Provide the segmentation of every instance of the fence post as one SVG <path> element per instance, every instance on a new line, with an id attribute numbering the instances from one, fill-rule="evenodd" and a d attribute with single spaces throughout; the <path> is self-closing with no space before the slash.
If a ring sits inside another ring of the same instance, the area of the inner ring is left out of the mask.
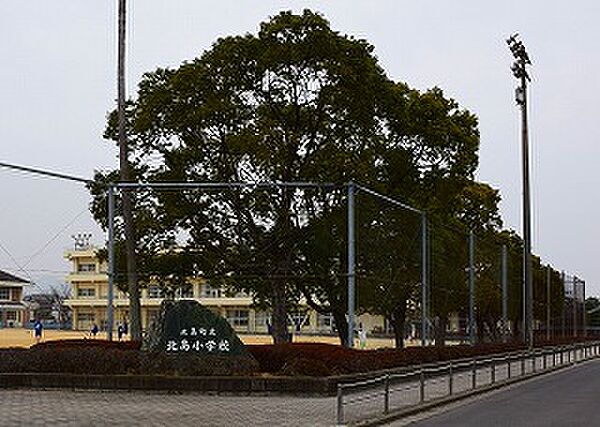
<path id="1" fill-rule="evenodd" d="M 543 370 L 546 370 L 547 368 L 547 354 L 545 350 L 543 350 Z"/>
<path id="2" fill-rule="evenodd" d="M 536 352 L 534 349 L 532 353 L 533 354 L 532 359 L 532 372 L 536 373 L 536 369 L 537 357 Z"/>
<path id="3" fill-rule="evenodd" d="M 507 378 L 510 379 L 511 377 L 511 355 L 507 356 Z"/>
<path id="4" fill-rule="evenodd" d="M 424 370 L 425 369 L 421 368 L 420 375 L 420 403 L 423 403 L 425 398 L 425 375 Z"/>
<path id="5" fill-rule="evenodd" d="M 453 393 L 453 369 L 452 362 L 450 362 L 449 365 L 449 395 L 452 395 Z"/>
<path id="6" fill-rule="evenodd" d="M 525 371 L 525 355 L 523 354 L 521 354 L 521 375 L 524 375 Z"/>
<path id="7" fill-rule="evenodd" d="M 343 399 L 343 386 L 342 384 L 338 384 L 337 393 L 337 425 L 343 425 L 344 423 Z"/>
<path id="8" fill-rule="evenodd" d="M 476 388 L 476 384 L 477 366 L 477 361 L 475 358 L 472 363 L 472 388 L 474 389 Z"/>
<path id="9" fill-rule="evenodd" d="M 384 414 L 388 414 L 389 410 L 389 399 L 390 379 L 390 375 L 391 374 L 387 373 L 385 379 L 385 385 L 384 406 Z"/>
<path id="10" fill-rule="evenodd" d="M 494 384 L 496 379 L 496 371 L 495 360 L 496 359 L 492 358 L 491 376 L 491 383 Z"/>

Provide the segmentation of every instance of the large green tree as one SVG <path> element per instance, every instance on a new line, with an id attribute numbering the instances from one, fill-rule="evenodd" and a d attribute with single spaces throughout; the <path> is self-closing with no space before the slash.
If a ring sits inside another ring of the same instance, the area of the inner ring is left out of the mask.
<path id="1" fill-rule="evenodd" d="M 367 42 L 338 34 L 321 15 L 306 11 L 300 15 L 284 12 L 261 24 L 259 34 L 221 38 L 198 58 L 175 69 L 160 69 L 145 75 L 140 84 L 137 97 L 129 109 L 129 131 L 134 161 L 147 167 L 139 178 L 156 181 L 270 182 L 309 181 L 344 182 L 354 177 L 368 178 L 374 149 L 382 135 L 379 123 L 380 100 L 390 85 Z M 319 205 L 289 189 L 275 188 L 270 191 L 253 189 L 208 194 L 195 192 L 154 194 L 164 220 L 178 232 L 188 236 L 187 249 L 198 256 L 198 274 L 223 279 L 230 285 L 251 290 L 256 299 L 272 308 L 274 341 L 287 340 L 287 303 L 295 298 L 295 286 L 290 276 L 299 252 L 298 243 L 303 233 L 299 214 Z M 116 136 L 111 121 L 107 134 Z"/>

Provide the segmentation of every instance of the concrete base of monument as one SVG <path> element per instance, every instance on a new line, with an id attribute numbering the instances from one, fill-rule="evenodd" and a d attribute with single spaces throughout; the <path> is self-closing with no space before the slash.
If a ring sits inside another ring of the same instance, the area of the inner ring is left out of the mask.
<path id="1" fill-rule="evenodd" d="M 23 373 L 7 374 L 0 374 L 0 388 L 51 388 L 74 389 L 129 390 L 140 390 L 174 392 L 192 392 L 226 394 L 275 394 L 321 396 L 332 396 L 336 394 L 338 382 L 349 379 L 344 377 L 273 377 L 269 376 L 227 377 L 185 377 L 150 375 L 84 375 L 33 373 Z"/>

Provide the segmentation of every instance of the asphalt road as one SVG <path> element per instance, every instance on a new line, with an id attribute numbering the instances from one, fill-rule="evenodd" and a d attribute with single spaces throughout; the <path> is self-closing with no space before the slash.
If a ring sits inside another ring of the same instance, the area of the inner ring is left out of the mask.
<path id="1" fill-rule="evenodd" d="M 411 426 L 425 427 L 480 426 L 525 426 L 529 427 L 542 426 L 600 426 L 600 361 L 596 360 L 556 373 L 513 386 L 508 389 L 482 396 L 448 410 L 434 413 L 428 418 L 410 423 Z"/>

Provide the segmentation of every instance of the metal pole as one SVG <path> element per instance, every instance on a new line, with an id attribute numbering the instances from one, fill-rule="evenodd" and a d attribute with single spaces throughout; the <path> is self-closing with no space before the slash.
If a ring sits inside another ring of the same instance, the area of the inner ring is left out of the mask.
<path id="1" fill-rule="evenodd" d="M 523 232 L 524 236 L 524 281 L 526 292 L 526 342 L 529 348 L 533 348 L 533 293 L 531 267 L 531 223 L 530 200 L 529 158 L 528 139 L 527 104 L 527 76 L 524 71 L 521 76 L 521 82 L 523 101 L 521 105 L 522 119 L 522 153 L 523 185 L 523 224 L 524 228 Z M 525 70 L 525 58 L 521 58 L 521 65 L 523 70 Z"/>
<path id="2" fill-rule="evenodd" d="M 516 102 L 521 107 L 522 129 L 521 141 L 522 161 L 523 193 L 523 237 L 524 241 L 523 254 L 523 290 L 524 296 L 523 309 L 524 313 L 523 320 L 523 338 L 529 348 L 533 348 L 533 297 L 531 255 L 531 215 L 529 163 L 527 104 L 527 82 L 529 78 L 526 67 L 532 63 L 522 42 L 518 40 L 518 33 L 506 40 L 516 61 L 511 68 L 515 77 L 519 80 L 520 84 L 516 91 Z"/>
<path id="3" fill-rule="evenodd" d="M 475 276 L 474 267 L 475 245 L 475 237 L 473 231 L 470 231 L 469 236 L 469 273 L 468 277 L 469 283 L 469 331 L 470 341 L 473 346 L 475 343 L 475 296 Z"/>
<path id="4" fill-rule="evenodd" d="M 583 330 L 584 338 L 588 337 L 587 336 L 587 326 L 586 305 L 586 296 L 585 281 L 582 281 L 583 291 L 583 296 L 582 294 L 583 300 L 582 306 L 583 308 L 582 313 L 583 319 L 582 317 L 583 326 Z"/>
<path id="5" fill-rule="evenodd" d="M 573 288 L 572 292 L 572 296 L 573 322 L 573 335 L 575 338 L 578 334 L 577 333 L 577 312 L 576 291 L 576 287 L 578 279 L 576 276 L 573 276 L 572 281 Z"/>
<path id="6" fill-rule="evenodd" d="M 565 307 L 566 303 L 565 292 L 565 288 L 566 284 L 565 279 L 565 274 L 564 269 L 561 273 L 561 277 L 562 287 L 563 288 L 562 293 L 563 293 L 562 298 L 563 301 L 561 313 L 562 322 L 561 331 L 561 336 L 564 337 L 566 336 L 566 320 Z"/>
<path id="7" fill-rule="evenodd" d="M 427 315 L 428 309 L 427 305 L 428 295 L 427 272 L 427 218 L 424 212 L 421 217 L 422 219 L 421 231 L 422 236 L 421 251 L 421 285 L 422 291 L 421 300 L 421 345 L 424 346 L 427 344 Z"/>
<path id="8" fill-rule="evenodd" d="M 348 347 L 351 348 L 354 346 L 354 330 L 355 296 L 355 186 L 353 182 L 349 182 L 348 185 L 348 264 L 347 268 L 348 270 L 348 338 Z"/>
<path id="9" fill-rule="evenodd" d="M 523 121 L 522 136 L 523 140 L 522 144 L 523 158 L 523 230 L 525 249 L 524 269 L 525 277 L 526 300 L 527 326 L 527 344 L 529 348 L 533 348 L 533 286 L 531 272 L 531 198 L 529 184 L 529 152 L 528 141 L 527 118 L 527 80 L 524 74 L 521 78 L 521 84 L 523 88 L 523 103 L 521 106 L 521 112 Z M 523 67 L 525 69 L 525 63 L 522 59 Z"/>
<path id="10" fill-rule="evenodd" d="M 343 388 L 342 384 L 338 384 L 337 395 L 337 425 L 341 426 L 342 425 L 344 424 L 343 395 Z"/>
<path id="11" fill-rule="evenodd" d="M 547 266 L 547 287 L 546 294 L 547 292 L 546 311 L 546 339 L 550 341 L 550 329 L 551 307 L 551 300 L 550 296 L 551 290 L 551 268 L 549 264 Z"/>
<path id="12" fill-rule="evenodd" d="M 114 274 L 115 270 L 114 251 L 114 219 L 115 215 L 114 196 L 114 188 L 112 184 L 108 186 L 108 249 L 108 273 L 107 318 L 107 339 L 111 342 L 113 338 L 114 320 Z"/>
<path id="13" fill-rule="evenodd" d="M 508 257 L 507 246 L 503 244 L 502 249 L 502 265 L 501 269 L 502 295 L 502 312 L 503 334 L 504 341 L 506 341 L 508 337 Z"/>

